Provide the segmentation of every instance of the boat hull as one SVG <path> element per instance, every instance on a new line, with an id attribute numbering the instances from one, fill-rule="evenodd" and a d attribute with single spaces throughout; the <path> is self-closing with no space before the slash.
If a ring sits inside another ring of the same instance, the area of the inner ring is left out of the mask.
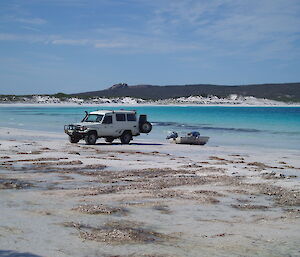
<path id="1" fill-rule="evenodd" d="M 170 139 L 171 144 L 172 143 L 178 144 L 182 144 L 199 145 L 204 145 L 208 142 L 209 138 L 210 137 L 199 136 L 201 137 L 178 137 L 174 139 Z"/>

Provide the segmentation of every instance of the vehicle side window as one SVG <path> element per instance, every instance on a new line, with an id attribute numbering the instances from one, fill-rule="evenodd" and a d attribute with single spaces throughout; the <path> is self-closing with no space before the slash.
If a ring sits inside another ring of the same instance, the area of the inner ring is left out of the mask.
<path id="1" fill-rule="evenodd" d="M 127 121 L 136 121 L 136 115 L 134 114 L 127 114 Z"/>
<path id="2" fill-rule="evenodd" d="M 97 115 L 96 122 L 100 122 L 102 120 L 103 116 L 104 115 Z"/>
<path id="3" fill-rule="evenodd" d="M 112 124 L 112 116 L 111 115 L 107 116 L 109 115 L 105 116 L 103 121 L 102 124 Z"/>
<path id="4" fill-rule="evenodd" d="M 83 121 L 86 122 L 100 122 L 102 120 L 103 116 L 104 115 L 90 114 L 89 115 L 85 117 Z"/>
<path id="5" fill-rule="evenodd" d="M 125 116 L 125 114 L 116 114 L 116 120 L 119 121 L 126 121 Z"/>

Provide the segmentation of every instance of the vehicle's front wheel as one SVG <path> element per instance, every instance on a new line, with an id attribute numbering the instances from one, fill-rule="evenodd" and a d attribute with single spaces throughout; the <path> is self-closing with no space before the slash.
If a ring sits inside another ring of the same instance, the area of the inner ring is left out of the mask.
<path id="1" fill-rule="evenodd" d="M 131 132 L 124 132 L 120 138 L 122 144 L 129 144 L 130 140 L 131 142 L 132 136 Z"/>
<path id="2" fill-rule="evenodd" d="M 113 137 L 106 137 L 105 140 L 106 142 L 111 143 L 115 140 L 114 139 Z"/>
<path id="3" fill-rule="evenodd" d="M 69 139 L 70 143 L 78 143 L 80 139 L 76 137 L 72 136 L 69 136 Z"/>
<path id="4" fill-rule="evenodd" d="M 90 133 L 85 136 L 85 140 L 86 144 L 90 145 L 94 145 L 95 144 L 97 140 L 97 136 L 96 133 Z"/>

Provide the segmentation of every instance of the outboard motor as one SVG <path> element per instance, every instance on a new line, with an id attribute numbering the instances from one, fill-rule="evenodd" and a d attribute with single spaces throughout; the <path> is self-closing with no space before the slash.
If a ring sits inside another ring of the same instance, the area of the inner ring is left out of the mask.
<path id="1" fill-rule="evenodd" d="M 196 138 L 200 136 L 200 133 L 196 131 L 193 131 L 187 134 L 189 136 L 196 137 Z"/>
<path id="2" fill-rule="evenodd" d="M 166 137 L 166 139 L 174 139 L 178 137 L 178 133 L 173 131 L 171 134 Z"/>

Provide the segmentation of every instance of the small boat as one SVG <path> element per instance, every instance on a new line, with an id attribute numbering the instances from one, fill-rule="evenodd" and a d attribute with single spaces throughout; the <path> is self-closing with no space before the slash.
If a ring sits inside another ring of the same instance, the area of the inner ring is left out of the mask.
<path id="1" fill-rule="evenodd" d="M 185 136 L 177 136 L 179 135 L 175 132 L 171 132 L 173 133 L 165 139 L 167 139 L 172 143 L 178 144 L 182 144 L 199 145 L 204 145 L 208 142 L 209 138 L 209 137 L 204 136 L 200 136 L 200 133 L 198 132 L 191 132 L 189 133 Z"/>
<path id="2" fill-rule="evenodd" d="M 190 137 L 186 136 L 184 137 L 178 137 L 174 139 L 172 139 L 168 140 L 172 143 L 181 144 L 200 145 L 204 145 L 208 142 L 209 138 L 210 137 L 207 137 L 201 136 L 196 138 L 194 137 Z"/>

